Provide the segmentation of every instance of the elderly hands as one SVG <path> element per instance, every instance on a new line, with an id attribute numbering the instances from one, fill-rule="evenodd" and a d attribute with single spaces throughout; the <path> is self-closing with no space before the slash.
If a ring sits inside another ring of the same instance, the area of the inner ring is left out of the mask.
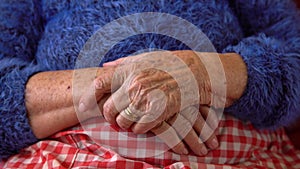
<path id="1" fill-rule="evenodd" d="M 79 110 L 83 112 L 96 106 L 91 100 L 96 96 L 98 102 L 105 92 L 107 92 L 107 86 L 111 86 L 111 90 L 112 94 L 104 104 L 103 109 L 103 115 L 108 122 L 119 125 L 123 129 L 131 128 L 137 134 L 151 131 L 159 137 L 174 151 L 183 154 L 188 154 L 187 145 L 196 155 L 204 155 L 208 152 L 208 148 L 213 149 L 218 147 L 218 143 L 215 133 L 221 113 L 217 113 L 215 108 L 221 109 L 231 104 L 240 97 L 244 89 L 247 79 L 245 75 L 246 70 L 244 63 L 240 64 L 241 60 L 238 55 L 233 55 L 233 61 L 242 65 L 240 70 L 243 74 L 235 72 L 238 77 L 242 81 L 240 86 L 232 81 L 232 72 L 230 68 L 228 71 L 228 60 L 225 56 L 219 58 L 219 54 L 213 53 L 195 53 L 192 51 L 178 51 L 172 52 L 160 51 L 141 54 L 136 56 L 129 57 L 105 64 L 104 66 L 117 66 L 116 70 L 112 76 L 100 76 L 94 80 L 95 95 L 88 92 L 81 98 L 80 103 Z M 238 86 L 240 88 L 233 89 L 231 88 Z"/>

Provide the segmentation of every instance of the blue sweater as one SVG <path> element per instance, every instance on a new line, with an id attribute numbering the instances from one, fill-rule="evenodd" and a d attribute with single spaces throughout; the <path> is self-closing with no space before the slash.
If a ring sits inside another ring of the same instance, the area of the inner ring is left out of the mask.
<path id="1" fill-rule="evenodd" d="M 247 88 L 242 97 L 232 106 L 226 109 L 226 111 L 243 120 L 250 120 L 256 127 L 274 128 L 287 125 L 300 114 L 299 104 L 300 100 L 300 17 L 294 4 L 287 0 L 230 0 L 197 0 L 187 0 L 183 3 L 178 1 L 168 2 L 161 0 L 142 1 L 136 0 L 128 2 L 124 0 L 115 1 L 73 0 L 20 0 L 3 0 L 0 4 L 0 104 L 0 159 L 4 158 L 37 141 L 32 131 L 27 118 L 24 98 L 25 86 L 29 77 L 40 71 L 73 69 L 78 55 L 86 40 L 98 29 L 117 18 L 131 14 L 142 12 L 163 12 L 181 17 L 192 23 L 203 31 L 211 41 L 218 52 L 235 52 L 241 55 L 248 67 L 248 81 Z M 176 50 L 189 49 L 184 44 L 170 37 L 150 33 L 127 38 L 116 45 L 107 53 L 101 63 L 129 55 L 142 49 L 153 48 L 169 50 Z"/>

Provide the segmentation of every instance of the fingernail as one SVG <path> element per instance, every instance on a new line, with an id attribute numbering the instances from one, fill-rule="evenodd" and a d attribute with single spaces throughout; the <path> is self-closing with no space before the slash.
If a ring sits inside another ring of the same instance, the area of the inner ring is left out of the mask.
<path id="1" fill-rule="evenodd" d="M 78 109 L 80 112 L 85 112 L 86 110 L 85 111 L 86 108 L 84 104 L 85 103 L 80 103 Z"/>
<path id="2" fill-rule="evenodd" d="M 202 146 L 201 150 L 201 154 L 204 155 L 206 155 L 208 152 L 205 146 Z"/>
<path id="3" fill-rule="evenodd" d="M 218 147 L 219 145 L 219 144 L 216 138 L 214 138 L 211 143 L 211 148 L 214 149 Z"/>

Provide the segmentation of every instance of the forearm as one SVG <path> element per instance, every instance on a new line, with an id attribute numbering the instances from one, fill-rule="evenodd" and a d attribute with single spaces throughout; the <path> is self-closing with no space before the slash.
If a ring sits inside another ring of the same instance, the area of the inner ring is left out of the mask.
<path id="1" fill-rule="evenodd" d="M 73 78 L 74 72 L 73 70 L 65 70 L 61 71 L 42 72 L 37 74 L 31 77 L 27 83 L 25 95 L 26 105 L 29 120 L 33 131 L 37 138 L 41 139 L 51 135 L 59 131 L 72 126 L 78 123 L 79 121 L 77 116 L 80 116 L 80 120 L 85 120 L 95 115 L 81 113 L 80 115 L 76 114 L 75 108 L 77 107 L 78 102 L 74 96 L 72 91 L 74 87 L 72 85 L 74 77 Z M 87 69 L 75 70 L 78 72 L 76 77 L 76 82 L 79 83 L 85 84 L 84 81 L 92 81 L 94 76 L 85 76 L 93 74 L 98 70 L 98 75 L 104 75 L 104 68 L 91 68 Z M 79 88 L 84 91 L 87 86 L 83 86 Z M 78 85 L 75 89 L 79 89 Z"/>

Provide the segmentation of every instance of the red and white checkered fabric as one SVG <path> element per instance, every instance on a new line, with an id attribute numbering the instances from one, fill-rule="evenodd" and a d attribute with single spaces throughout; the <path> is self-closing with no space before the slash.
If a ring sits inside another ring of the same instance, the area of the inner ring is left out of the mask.
<path id="1" fill-rule="evenodd" d="M 81 126 L 77 126 L 65 131 L 55 134 L 51 139 L 43 140 L 22 150 L 19 154 L 13 156 L 0 164 L 0 167 L 7 168 L 100 168 L 164 168 L 169 169 L 176 168 L 211 168 L 215 169 L 234 168 L 300 168 L 300 151 L 295 149 L 283 129 L 272 131 L 258 131 L 249 123 L 244 123 L 226 114 L 221 121 L 218 136 L 220 143 L 220 148 L 211 151 L 204 157 L 200 157 L 193 155 L 178 155 L 169 150 L 163 142 L 151 134 L 136 135 L 129 131 L 124 131 L 110 125 L 102 119 L 96 119 L 90 120 Z"/>

